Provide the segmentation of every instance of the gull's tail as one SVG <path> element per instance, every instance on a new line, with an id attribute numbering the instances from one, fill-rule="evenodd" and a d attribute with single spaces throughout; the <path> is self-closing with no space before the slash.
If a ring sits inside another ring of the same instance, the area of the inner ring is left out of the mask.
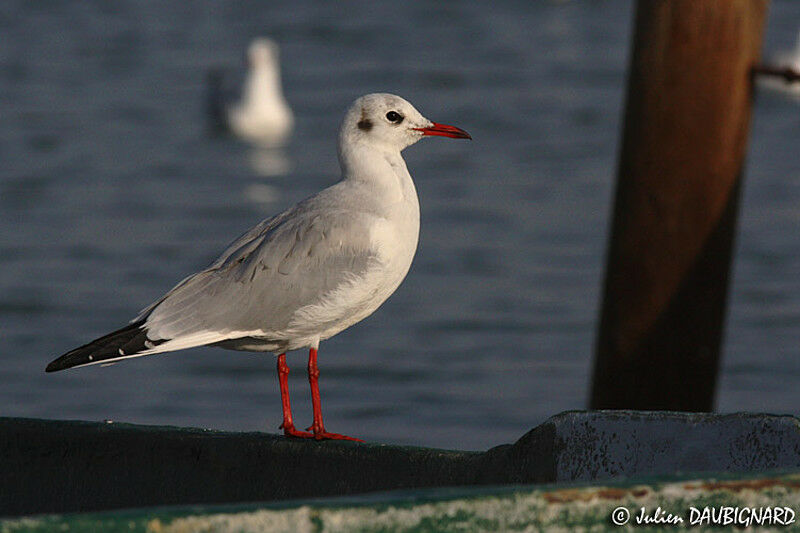
<path id="1" fill-rule="evenodd" d="M 72 350 L 51 362 L 46 368 L 46 372 L 58 371 L 74 367 L 100 363 L 106 363 L 130 357 L 134 357 L 145 351 L 151 350 L 155 346 L 165 341 L 161 340 L 153 341 L 148 339 L 143 320 L 134 323 Z"/>

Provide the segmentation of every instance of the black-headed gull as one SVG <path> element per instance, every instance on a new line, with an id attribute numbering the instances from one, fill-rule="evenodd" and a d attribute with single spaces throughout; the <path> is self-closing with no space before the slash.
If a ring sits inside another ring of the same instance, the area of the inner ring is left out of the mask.
<path id="1" fill-rule="evenodd" d="M 218 71 L 211 72 L 209 76 L 209 112 L 212 126 L 215 131 L 226 129 L 247 142 L 263 148 L 276 148 L 285 144 L 294 127 L 294 116 L 282 92 L 278 45 L 268 38 L 261 37 L 252 41 L 247 54 L 249 67 L 244 83 L 239 101 L 228 105 L 222 90 L 222 76 Z"/>
<path id="2" fill-rule="evenodd" d="M 425 119 L 406 99 L 390 94 L 369 94 L 356 100 L 346 114 L 339 133 L 339 158 L 342 171 L 342 180 L 277 215 L 263 221 L 234 241 L 210 267 L 190 276 L 139 314 L 129 325 L 64 354 L 46 367 L 47 372 L 206 345 L 276 354 L 283 411 L 282 427 L 286 436 L 322 439 L 354 439 L 324 430 L 318 385 L 317 351 L 320 343 L 370 315 L 396 290 L 408 272 L 417 247 L 419 227 L 419 205 L 415 186 L 400 152 L 425 136 L 471 138 L 464 130 Z M 294 428 L 289 399 L 285 352 L 309 347 L 308 373 L 312 393 L 313 423 L 308 433 Z"/>

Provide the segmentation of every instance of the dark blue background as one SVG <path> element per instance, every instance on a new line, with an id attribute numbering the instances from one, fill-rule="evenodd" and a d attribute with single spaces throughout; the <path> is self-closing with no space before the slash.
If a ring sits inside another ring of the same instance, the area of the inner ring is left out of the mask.
<path id="1" fill-rule="evenodd" d="M 338 179 L 335 138 L 343 112 L 353 99 L 368 92 L 387 91 L 405 96 L 429 118 L 463 127 L 474 136 L 472 143 L 432 139 L 406 150 L 406 158 L 420 195 L 423 228 L 417 258 L 405 283 L 376 314 L 320 347 L 324 415 L 329 429 L 377 441 L 477 449 L 513 440 L 554 412 L 585 407 L 614 178 L 633 5 L 617 1 L 442 3 L 296 1 L 287 6 L 252 2 L 97 2 L 80 3 L 6 1 L 0 9 L 0 415 L 120 421 L 276 432 L 281 410 L 273 357 L 208 348 L 49 375 L 42 372 L 49 359 L 122 325 L 181 278 L 209 263 L 231 239 L 263 218 Z M 800 115 L 797 100 L 762 91 L 756 102 L 718 404 L 721 410 L 798 412 L 800 370 Z M 244 51 L 252 37 L 270 35 L 281 44 L 285 91 L 297 117 L 297 129 L 286 154 L 293 168 L 284 176 L 263 177 L 252 166 L 257 154 L 237 141 L 206 136 L 203 111 L 206 69 L 225 65 L 234 78 L 242 74 Z M 800 23 L 800 2 L 774 0 L 764 47 L 768 54 L 792 46 Z M 288 356 L 297 426 L 310 422 L 304 353 Z"/>

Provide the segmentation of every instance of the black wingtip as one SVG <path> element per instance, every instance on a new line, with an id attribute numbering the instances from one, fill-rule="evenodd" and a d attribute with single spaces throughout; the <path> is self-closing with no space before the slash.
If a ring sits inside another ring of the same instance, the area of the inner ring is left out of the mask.
<path id="1" fill-rule="evenodd" d="M 45 373 L 50 373 L 68 369 L 74 366 L 77 366 L 84 363 L 71 352 L 70 352 L 50 362 L 45 369 Z"/>
<path id="2" fill-rule="evenodd" d="M 144 328 L 144 322 L 141 321 L 127 326 L 70 351 L 49 363 L 45 369 L 47 373 L 63 370 L 78 366 L 99 363 L 105 360 L 136 356 L 140 352 L 166 341 L 150 341 Z"/>
<path id="3" fill-rule="evenodd" d="M 81 360 L 77 358 L 75 352 L 83 349 L 83 347 L 71 351 L 50 362 L 45 369 L 45 373 L 49 373 L 67 369 L 81 364 Z"/>
<path id="4" fill-rule="evenodd" d="M 64 370 L 77 366 L 84 365 L 92 362 L 92 354 L 95 348 L 91 343 L 89 344 L 75 349 L 50 362 L 45 369 L 45 373 L 49 373 Z"/>

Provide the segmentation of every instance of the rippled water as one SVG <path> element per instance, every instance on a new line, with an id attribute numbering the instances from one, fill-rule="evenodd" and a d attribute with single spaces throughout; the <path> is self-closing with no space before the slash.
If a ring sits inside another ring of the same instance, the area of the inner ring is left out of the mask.
<path id="1" fill-rule="evenodd" d="M 77 3 L 8 1 L 0 4 L 0 409 L 0 415 L 120 421 L 277 432 L 280 404 L 273 357 L 208 348 L 49 375 L 42 370 L 54 356 L 122 325 L 181 278 L 209 263 L 232 238 L 265 217 L 338 179 L 334 138 L 343 112 L 355 96 L 384 90 L 405 96 L 431 119 L 461 126 L 474 135 L 473 143 L 432 139 L 406 150 L 407 163 L 417 183 L 422 209 L 421 241 L 415 263 L 402 287 L 375 315 L 321 345 L 320 360 L 324 412 L 329 429 L 377 441 L 473 449 L 511 441 L 558 410 L 585 407 L 612 190 L 630 30 L 630 2 L 540 2 L 474 3 L 294 2 L 291 9 L 254 2 L 101 2 Z M 718 408 L 797 412 L 800 369 L 800 185 L 798 101 L 764 91 L 756 106 Z M 292 143 L 284 154 L 260 154 L 232 139 L 211 138 L 205 131 L 203 104 L 207 69 L 223 66 L 233 79 L 241 75 L 243 53 L 251 37 L 272 35 L 282 46 L 285 90 L 299 122 Z M 800 3 L 775 0 L 771 6 L 766 51 L 792 47 L 800 19 Z M 288 357 L 297 425 L 311 421 L 303 352 Z M 292 167 L 284 176 L 262 176 L 277 164 Z"/>

